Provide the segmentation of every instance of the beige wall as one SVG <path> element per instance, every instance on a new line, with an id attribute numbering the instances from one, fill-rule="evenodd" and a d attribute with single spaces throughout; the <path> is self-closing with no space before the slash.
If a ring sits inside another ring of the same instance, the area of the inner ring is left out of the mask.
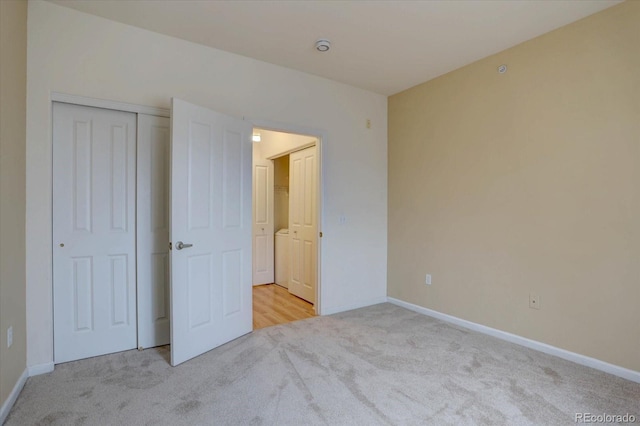
<path id="1" fill-rule="evenodd" d="M 640 2 L 629 1 L 413 88 L 389 98 L 389 165 L 388 292 L 389 296 L 635 370 L 640 369 Z M 529 309 L 529 292 L 540 295 L 541 310 Z M 499 64 L 508 64 L 507 74 L 497 74 Z M 432 273 L 433 285 L 425 286 L 425 273 Z"/>
<path id="2" fill-rule="evenodd" d="M 274 194 L 274 213 L 275 229 L 276 233 L 280 229 L 289 227 L 289 159 L 289 155 L 285 155 L 274 160 L 274 183 L 275 187 Z"/>
<path id="3" fill-rule="evenodd" d="M 27 0 L 1 0 L 0 5 L 0 337 L 0 406 L 4 403 L 26 367 L 25 269 L 25 149 L 26 85 Z M 13 326 L 13 345 L 7 349 L 7 328 Z"/>
<path id="4" fill-rule="evenodd" d="M 274 160 L 274 184 L 277 186 L 289 187 L 289 155 L 285 155 Z"/>

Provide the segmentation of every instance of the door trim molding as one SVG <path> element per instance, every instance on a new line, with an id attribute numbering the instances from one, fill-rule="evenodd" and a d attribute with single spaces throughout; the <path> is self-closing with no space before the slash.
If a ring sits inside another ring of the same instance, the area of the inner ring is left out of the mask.
<path id="1" fill-rule="evenodd" d="M 48 373 L 53 372 L 55 367 L 54 362 L 50 362 L 46 363 L 29 366 L 28 369 L 28 376 L 31 377 Z"/>
<path id="2" fill-rule="evenodd" d="M 170 117 L 170 110 L 168 109 L 153 107 L 108 100 L 61 93 L 57 92 L 51 92 L 51 101 L 71 104 L 83 106 L 94 107 L 119 111 L 150 115 L 165 117 Z"/>

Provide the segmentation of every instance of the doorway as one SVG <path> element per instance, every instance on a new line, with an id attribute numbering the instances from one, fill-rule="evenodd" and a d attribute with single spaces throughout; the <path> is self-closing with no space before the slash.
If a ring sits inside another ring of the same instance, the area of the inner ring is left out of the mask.
<path id="1" fill-rule="evenodd" d="M 308 318 L 318 313 L 319 287 L 318 271 L 319 267 L 318 245 L 321 235 L 319 231 L 320 193 L 320 141 L 319 137 L 254 127 L 253 138 L 253 298 L 254 329 Z"/>

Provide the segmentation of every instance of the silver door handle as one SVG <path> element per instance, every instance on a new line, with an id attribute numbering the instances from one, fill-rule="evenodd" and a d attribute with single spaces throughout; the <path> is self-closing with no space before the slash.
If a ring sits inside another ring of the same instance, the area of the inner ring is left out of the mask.
<path id="1" fill-rule="evenodd" d="M 182 241 L 178 241 L 176 244 L 176 248 L 177 250 L 181 250 L 184 248 L 188 248 L 193 246 L 193 244 L 191 244 L 183 243 Z"/>

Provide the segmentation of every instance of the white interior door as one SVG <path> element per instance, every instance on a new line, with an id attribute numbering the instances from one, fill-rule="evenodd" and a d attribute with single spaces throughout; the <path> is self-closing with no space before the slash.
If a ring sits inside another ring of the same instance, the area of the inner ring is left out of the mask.
<path id="1" fill-rule="evenodd" d="M 137 151 L 137 192 L 139 201 L 137 205 L 137 296 L 138 318 L 138 348 L 146 348 L 168 344 L 170 340 L 169 325 L 169 177 L 170 122 L 169 118 L 138 114 Z"/>
<path id="2" fill-rule="evenodd" d="M 171 179 L 171 239 L 173 246 L 171 253 L 171 365 L 176 365 L 251 331 L 252 327 L 252 274 L 251 259 L 252 241 L 251 230 L 252 226 L 251 207 L 252 183 L 251 124 L 174 98 L 172 102 Z"/>
<path id="3" fill-rule="evenodd" d="M 58 103 L 53 103 L 53 285 L 54 307 L 54 361 L 58 363 L 136 348 L 136 305 L 135 204 L 136 114 Z"/>
<path id="4" fill-rule="evenodd" d="M 291 253 L 289 292 L 303 299 L 315 304 L 316 294 L 317 268 L 317 215 L 316 204 L 317 190 L 316 147 L 314 146 L 290 154 L 289 213 L 289 234 Z"/>
<path id="5" fill-rule="evenodd" d="M 260 285 L 274 282 L 274 169 L 274 165 L 272 160 L 253 157 L 253 164 L 253 285 Z"/>

